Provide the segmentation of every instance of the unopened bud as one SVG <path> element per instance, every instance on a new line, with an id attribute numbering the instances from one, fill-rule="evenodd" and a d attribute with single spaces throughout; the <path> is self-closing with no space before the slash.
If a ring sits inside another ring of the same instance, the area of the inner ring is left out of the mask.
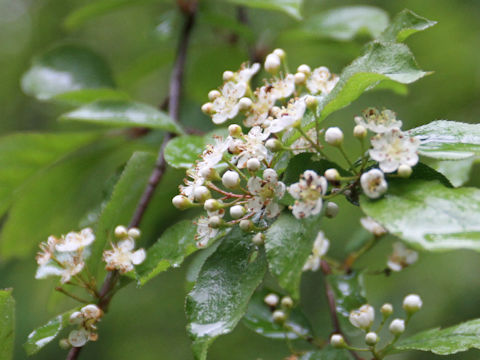
<path id="1" fill-rule="evenodd" d="M 234 76 L 234 72 L 230 71 L 229 72 L 228 70 L 223 73 L 223 80 L 226 81 L 232 80 Z"/>
<path id="2" fill-rule="evenodd" d="M 330 338 L 330 344 L 335 348 L 342 348 L 346 346 L 345 340 L 344 339 L 342 335 L 338 334 L 333 334 Z"/>
<path id="3" fill-rule="evenodd" d="M 220 202 L 218 200 L 214 199 L 207 199 L 204 203 L 204 208 L 206 211 L 213 212 L 218 210 L 222 208 L 222 206 Z"/>
<path id="4" fill-rule="evenodd" d="M 279 297 L 277 294 L 271 293 L 266 296 L 265 295 L 264 301 L 268 306 L 273 307 L 277 306 L 279 302 Z"/>
<path id="5" fill-rule="evenodd" d="M 128 236 L 128 231 L 126 227 L 122 225 L 119 225 L 115 227 L 114 231 L 115 237 L 120 238 L 124 238 Z"/>
<path id="6" fill-rule="evenodd" d="M 307 95 L 305 99 L 305 101 L 306 105 L 309 109 L 314 110 L 317 108 L 318 104 L 318 98 L 314 96 L 310 95 Z"/>
<path id="7" fill-rule="evenodd" d="M 398 175 L 403 178 L 409 178 L 412 173 L 412 169 L 410 166 L 403 164 L 399 166 L 398 171 Z"/>
<path id="8" fill-rule="evenodd" d="M 59 346 L 61 349 L 66 350 L 70 348 L 71 346 L 71 345 L 68 340 L 69 339 L 64 338 L 59 341 Z"/>
<path id="9" fill-rule="evenodd" d="M 211 228 L 218 228 L 222 226 L 223 224 L 223 219 L 219 216 L 218 216 L 214 215 L 216 216 L 211 216 L 208 223 Z"/>
<path id="10" fill-rule="evenodd" d="M 389 327 L 390 332 L 395 335 L 399 335 L 403 333 L 405 330 L 405 321 L 402 319 L 394 319 L 391 323 Z"/>
<path id="11" fill-rule="evenodd" d="M 365 343 L 369 346 L 373 346 L 377 344 L 379 340 L 379 339 L 378 335 L 374 332 L 368 332 L 365 337 Z"/>
<path id="12" fill-rule="evenodd" d="M 182 195 L 177 195 L 172 199 L 172 203 L 177 209 L 182 210 L 184 210 L 189 208 L 193 205 L 191 201 L 186 197 Z"/>
<path id="13" fill-rule="evenodd" d="M 229 135 L 235 138 L 242 136 L 242 129 L 239 125 L 235 124 L 232 124 L 228 127 Z"/>
<path id="14" fill-rule="evenodd" d="M 340 146 L 343 142 L 344 135 L 341 129 L 337 127 L 331 127 L 326 130 L 325 135 L 325 141 L 329 144 L 333 146 Z"/>
<path id="15" fill-rule="evenodd" d="M 328 202 L 326 206 L 325 214 L 328 218 L 332 218 L 336 217 L 339 211 L 339 207 L 336 203 L 332 202 Z"/>
<path id="16" fill-rule="evenodd" d="M 240 99 L 238 103 L 239 105 L 239 110 L 242 111 L 246 111 L 250 110 L 253 104 L 253 103 L 251 99 L 247 97 L 244 97 Z"/>
<path id="17" fill-rule="evenodd" d="M 235 171 L 228 170 L 223 174 L 222 179 L 222 183 L 226 188 L 230 189 L 234 189 L 238 186 L 240 182 L 240 178 L 238 173 Z"/>
<path id="18" fill-rule="evenodd" d="M 277 56 L 281 59 L 284 59 L 286 56 L 286 54 L 284 50 L 280 48 L 276 48 L 278 49 L 275 49 L 272 53 Z"/>
<path id="19" fill-rule="evenodd" d="M 273 319 L 274 322 L 278 324 L 283 324 L 286 320 L 287 317 L 285 312 L 281 310 L 275 310 L 272 315 Z"/>
<path id="20" fill-rule="evenodd" d="M 310 66 L 306 65 L 307 64 L 302 64 L 297 68 L 297 72 L 299 72 L 303 73 L 307 76 L 309 76 L 311 74 L 311 70 Z"/>
<path id="21" fill-rule="evenodd" d="M 277 172 L 273 169 L 272 168 L 268 168 L 264 170 L 263 175 L 263 179 L 268 182 L 275 182 L 278 180 L 278 176 Z"/>
<path id="22" fill-rule="evenodd" d="M 221 93 L 217 90 L 212 90 L 208 93 L 208 97 L 210 101 L 214 101 L 216 99 L 221 96 Z"/>
<path id="23" fill-rule="evenodd" d="M 281 59 L 276 55 L 272 53 L 267 56 L 264 65 L 266 71 L 272 74 L 276 74 L 278 71 L 281 65 Z"/>
<path id="24" fill-rule="evenodd" d="M 137 239 L 141 236 L 141 232 L 139 228 L 134 227 L 129 229 L 128 230 L 128 236 L 132 238 Z"/>
<path id="25" fill-rule="evenodd" d="M 97 305 L 93 304 L 89 304 L 81 308 L 81 312 L 84 318 L 89 319 L 98 319 L 102 317 L 103 313 L 102 311 Z"/>
<path id="26" fill-rule="evenodd" d="M 415 294 L 410 294 L 404 298 L 403 305 L 404 310 L 409 314 L 412 314 L 420 310 L 423 304 L 422 300 L 421 300 L 420 296 L 419 296 Z"/>
<path id="27" fill-rule="evenodd" d="M 393 314 L 393 308 L 392 304 L 388 303 L 385 303 L 385 305 L 384 303 L 380 309 L 380 313 L 381 312 L 384 318 L 386 318 Z"/>
<path id="28" fill-rule="evenodd" d="M 282 144 L 278 139 L 273 139 L 273 138 L 266 141 L 265 145 L 270 151 L 275 152 L 281 151 L 283 149 L 283 145 Z"/>
<path id="29" fill-rule="evenodd" d="M 251 220 L 243 219 L 245 220 L 241 220 L 239 224 L 240 229 L 246 232 L 248 232 L 252 230 L 254 225 L 253 224 Z"/>
<path id="30" fill-rule="evenodd" d="M 202 203 L 208 199 L 211 198 L 211 194 L 208 188 L 204 186 L 199 186 L 194 189 L 194 197 L 195 201 Z"/>
<path id="31" fill-rule="evenodd" d="M 208 115 L 214 114 L 213 113 L 213 104 L 210 102 L 206 102 L 208 103 L 203 104 L 201 108 L 202 112 Z"/>
<path id="32" fill-rule="evenodd" d="M 324 175 L 327 180 L 332 182 L 340 180 L 340 175 L 337 169 L 333 168 L 330 168 L 325 171 Z"/>
<path id="33" fill-rule="evenodd" d="M 281 306 L 287 309 L 289 309 L 293 307 L 294 303 L 292 298 L 288 296 L 286 296 L 281 299 Z"/>
<path id="34" fill-rule="evenodd" d="M 301 85 L 305 84 L 306 80 L 306 76 L 305 74 L 301 72 L 297 72 L 294 76 L 294 80 L 296 85 Z"/>
<path id="35" fill-rule="evenodd" d="M 353 133 L 354 137 L 358 138 L 359 139 L 363 139 L 365 138 L 367 134 L 367 130 L 364 126 L 360 125 L 356 125 L 354 128 Z"/>
<path id="36" fill-rule="evenodd" d="M 245 208 L 241 205 L 235 205 L 230 208 L 230 214 L 233 219 L 238 219 L 242 217 L 245 213 L 246 212 Z"/>
<path id="37" fill-rule="evenodd" d="M 255 245 L 260 246 L 264 244 L 265 237 L 262 233 L 258 233 L 253 236 L 252 241 Z"/>
<path id="38" fill-rule="evenodd" d="M 256 158 L 250 158 L 247 162 L 247 169 L 254 172 L 258 170 L 259 169 L 261 165 L 260 161 Z"/>

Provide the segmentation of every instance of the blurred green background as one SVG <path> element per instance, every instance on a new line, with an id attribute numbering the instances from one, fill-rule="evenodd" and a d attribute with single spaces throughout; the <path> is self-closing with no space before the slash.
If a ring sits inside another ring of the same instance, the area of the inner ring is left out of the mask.
<path id="1" fill-rule="evenodd" d="M 28 68 L 33 56 L 59 42 L 74 42 L 86 45 L 98 52 L 110 63 L 119 87 L 138 100 L 157 105 L 165 97 L 180 21 L 171 1 L 142 1 L 93 20 L 69 32 L 61 24 L 70 11 L 88 2 L 77 0 L 0 0 L 0 132 L 65 130 L 71 125 L 59 124 L 55 118 L 66 108 L 40 102 L 23 94 L 20 87 L 21 76 Z M 380 6 L 392 16 L 406 7 L 438 23 L 434 28 L 414 36 L 408 42 L 421 67 L 436 72 L 410 86 L 409 95 L 401 97 L 387 92 L 372 92 L 330 118 L 328 124 L 341 122 L 346 130 L 353 126 L 353 116 L 369 105 L 395 109 L 407 128 L 438 119 L 477 122 L 480 115 L 480 21 L 480 2 L 475 0 L 365 1 L 360 4 Z M 115 297 L 108 315 L 101 321 L 98 343 L 90 343 L 82 355 L 83 359 L 162 359 L 167 360 L 192 359 L 183 311 L 183 301 L 186 291 L 184 283 L 186 266 L 163 274 L 140 290 L 131 285 Z M 426 306 L 411 324 L 410 332 L 440 325 L 445 326 L 480 316 L 480 265 L 478 253 L 458 251 L 444 254 L 421 254 L 418 264 L 398 274 L 367 276 L 366 281 L 369 302 L 377 306 L 388 300 L 399 308 L 403 296 L 411 292 L 420 293 Z M 235 21 L 235 8 L 220 0 L 203 1 L 189 54 L 182 117 L 184 123 L 203 129 L 211 126 L 208 118 L 200 113 L 199 108 L 209 90 L 219 85 L 223 70 L 237 68 L 247 57 L 245 40 L 235 41 L 224 25 Z M 313 66 L 325 65 L 337 73 L 359 54 L 366 37 L 347 42 L 290 36 L 287 31 L 299 25 L 296 21 L 280 13 L 249 9 L 248 13 L 255 38 L 266 51 L 280 46 L 288 52 L 291 68 L 305 62 Z M 55 302 L 50 295 L 54 281 L 34 281 L 35 265 L 33 252 L 30 257 L 0 262 L 0 288 L 13 287 L 17 304 L 16 359 L 27 358 L 21 346 L 29 332 L 69 305 Z M 218 339 L 210 349 L 209 360 L 281 359 L 288 354 L 284 343 L 261 338 L 240 324 L 233 334 Z M 320 275 L 307 273 L 303 283 L 304 306 L 316 323 L 318 333 L 327 337 L 330 327 Z M 358 209 L 343 202 L 340 215 L 334 220 L 325 220 L 325 230 L 332 243 L 331 253 L 343 257 L 345 245 L 358 230 L 358 226 L 344 226 L 360 215 Z M 177 214 L 172 212 L 170 203 L 159 196 L 149 217 L 150 241 L 160 234 Z M 373 270 L 381 269 L 391 248 L 392 239 L 387 238 L 359 264 Z M 305 18 L 335 6 L 358 5 L 359 1 L 327 0 L 305 0 Z M 37 359 L 60 359 L 66 355 L 54 343 L 32 358 Z M 158 192 L 167 194 L 173 191 L 180 174 L 172 172 L 168 182 L 160 185 Z M 438 357 L 425 353 L 408 353 L 391 359 L 434 359 Z M 480 351 L 448 356 L 448 359 L 479 359 Z M 475 168 L 469 185 L 479 185 Z M 170 217 L 161 217 L 155 209 L 170 213 Z M 37 205 L 49 210 L 47 203 Z"/>

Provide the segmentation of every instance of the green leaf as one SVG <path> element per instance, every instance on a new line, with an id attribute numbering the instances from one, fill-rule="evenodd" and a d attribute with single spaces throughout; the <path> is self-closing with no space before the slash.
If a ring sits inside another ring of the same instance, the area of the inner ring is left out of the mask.
<path id="1" fill-rule="evenodd" d="M 264 254 L 260 253 L 252 261 L 252 255 L 257 251 L 251 240 L 252 235 L 243 233 L 240 229 L 234 229 L 225 238 L 215 253 L 208 258 L 203 266 L 193 290 L 188 295 L 186 301 L 186 311 L 188 322 L 187 329 L 193 341 L 193 349 L 196 359 L 205 360 L 209 345 L 219 336 L 231 332 L 245 313 L 249 301 L 254 291 L 262 280 L 267 268 Z"/>
<path id="2" fill-rule="evenodd" d="M 479 159 L 475 157 L 470 157 L 462 160 L 451 161 L 453 160 L 443 160 L 437 161 L 433 164 L 433 168 L 437 171 L 444 175 L 451 183 L 454 187 L 458 187 L 463 185 L 470 180 L 470 174 L 473 166 Z"/>
<path id="3" fill-rule="evenodd" d="M 321 350 L 309 352 L 301 356 L 298 360 L 349 360 L 353 359 L 352 355 L 346 350 L 342 349 L 335 349 L 329 346 Z"/>
<path id="4" fill-rule="evenodd" d="M 68 121 L 77 121 L 118 127 L 143 127 L 156 129 L 160 129 L 172 132 L 178 133 L 182 132 L 178 125 L 165 113 L 149 105 L 141 103 L 125 100 L 100 100 L 93 103 L 87 104 L 77 109 L 62 115 L 59 120 Z"/>
<path id="5" fill-rule="evenodd" d="M 301 11 L 303 3 L 303 0 L 227 0 L 234 4 L 246 6 L 254 8 L 279 11 L 283 12 L 298 20 L 302 19 Z"/>
<path id="6" fill-rule="evenodd" d="M 79 310 L 76 308 L 59 315 L 49 321 L 44 325 L 36 329 L 28 335 L 28 338 L 24 345 L 24 348 L 28 356 L 30 356 L 36 353 L 45 346 L 54 340 L 58 336 L 62 329 L 63 329 L 69 325 L 69 320 L 70 316 L 73 312 Z"/>
<path id="7" fill-rule="evenodd" d="M 411 180 L 426 180 L 430 181 L 435 180 L 439 181 L 444 186 L 452 188 L 453 186 L 447 178 L 441 173 L 426 165 L 422 163 L 418 163 L 414 167 L 411 176 L 408 178 Z"/>
<path id="8" fill-rule="evenodd" d="M 396 350 L 415 350 L 428 351 L 440 355 L 448 355 L 469 350 L 473 348 L 480 349 L 480 319 L 476 319 L 444 329 L 436 328 L 422 332 L 401 341 L 395 346 Z"/>
<path id="9" fill-rule="evenodd" d="M 185 257 L 198 250 L 194 237 L 196 233 L 196 226 L 192 220 L 183 220 L 167 229 L 157 241 L 157 242 L 148 249 L 146 260 L 136 268 L 139 284 L 143 286 L 148 281 L 160 273 L 171 267 L 178 267 L 183 261 Z"/>
<path id="10" fill-rule="evenodd" d="M 53 99 L 61 103 L 65 103 L 74 106 L 78 106 L 100 100 L 128 100 L 129 98 L 128 94 L 118 90 L 106 88 L 101 88 L 97 89 L 87 89 L 75 90 L 59 94 L 53 97 Z"/>
<path id="11" fill-rule="evenodd" d="M 320 103 L 318 109 L 321 120 L 325 119 L 330 114 L 348 105 L 359 97 L 364 92 L 373 89 L 384 81 L 392 81 L 404 84 L 408 84 L 414 82 L 428 74 L 427 72 L 420 70 L 411 52 L 405 44 L 373 42 L 368 45 L 366 51 L 363 56 L 359 57 L 344 69 L 336 86 Z"/>
<path id="12" fill-rule="evenodd" d="M 198 278 L 198 276 L 207 258 L 211 256 L 216 250 L 221 243 L 221 239 L 217 240 L 211 245 L 199 252 L 197 254 L 190 263 L 187 270 L 186 279 L 186 288 L 189 292 L 193 287 Z"/>
<path id="13" fill-rule="evenodd" d="M 384 197 L 376 201 L 370 200 L 364 196 L 361 197 L 361 208 L 369 216 L 373 218 L 385 227 L 394 235 L 399 237 L 415 248 L 433 251 L 441 251 L 457 249 L 470 249 L 480 251 L 480 224 L 478 220 L 480 216 L 480 190 L 473 188 L 464 188 L 456 189 L 448 188 L 435 181 L 411 180 L 393 180 L 389 181 L 389 189 Z"/>
<path id="14" fill-rule="evenodd" d="M 425 30 L 435 25 L 438 22 L 429 20 L 416 14 L 410 10 L 406 9 L 397 14 L 391 23 L 380 36 L 379 39 L 380 41 L 403 42 L 407 38 L 417 32 Z"/>
<path id="15" fill-rule="evenodd" d="M 324 38 L 328 38 L 341 41 L 346 41 L 354 39 L 358 34 L 366 34 L 374 38 L 380 35 L 384 29 L 388 26 L 389 20 L 388 14 L 383 10 L 379 8 L 371 6 L 349 6 L 331 9 L 311 17 L 303 24 L 302 28 L 303 32 L 316 37 Z"/>
<path id="16" fill-rule="evenodd" d="M 89 49 L 76 45 L 67 44 L 55 47 L 49 50 L 42 55 L 35 58 L 31 67 L 24 75 L 22 79 L 22 88 L 25 93 L 35 97 L 39 100 L 48 100 L 60 94 L 76 90 L 98 88 L 110 88 L 114 87 L 114 81 L 110 70 L 107 63 L 98 55 Z"/>
<path id="17" fill-rule="evenodd" d="M 337 275 L 333 274 L 327 276 L 327 281 L 333 289 L 337 313 L 345 319 L 348 319 L 349 315 L 352 310 L 357 309 L 361 306 L 367 303 L 364 286 L 363 276 L 359 273 L 354 272 L 346 275 Z"/>
<path id="18" fill-rule="evenodd" d="M 5 360 L 12 359 L 13 355 L 13 351 L 15 334 L 15 301 L 12 295 L 12 289 L 6 289 L 4 290 L 0 290 L 0 358 Z"/>
<path id="19" fill-rule="evenodd" d="M 67 157 L 67 155 L 87 145 L 100 138 L 103 134 L 90 132 L 82 133 L 67 133 L 49 134 L 21 133 L 8 135 L 0 138 L 0 215 L 3 215 L 10 205 L 13 198 L 24 186 L 28 181 Z"/>
<path id="20" fill-rule="evenodd" d="M 247 312 L 244 317 L 243 322 L 248 328 L 260 335 L 274 339 L 284 339 L 287 337 L 292 340 L 308 336 L 312 336 L 312 329 L 308 320 L 298 306 L 293 309 L 290 313 L 288 319 L 285 324 L 287 328 L 273 322 L 272 311 L 264 302 L 265 296 L 271 292 L 266 289 L 264 289 L 254 294 L 248 306 Z M 291 328 L 293 331 L 287 329 Z"/>
<path id="21" fill-rule="evenodd" d="M 476 155 L 480 155 L 480 124 L 472 124 L 443 120 L 438 120 L 422 126 L 409 130 L 410 134 L 419 138 L 421 144 L 419 149 L 419 153 L 424 156 L 436 159 L 447 160 L 456 160 L 465 159 Z"/>
<path id="22" fill-rule="evenodd" d="M 113 192 L 100 217 L 98 223 L 95 233 L 97 238 L 91 247 L 91 255 L 88 264 L 90 271 L 95 275 L 101 259 L 101 255 L 109 240 L 113 239 L 112 235 L 117 225 L 128 225 L 130 220 L 150 177 L 152 171 L 155 165 L 155 157 L 153 154 L 144 152 L 135 152 L 126 165 L 119 179 L 114 188 Z"/>
<path id="23" fill-rule="evenodd" d="M 194 135 L 187 135 L 174 138 L 170 140 L 165 148 L 164 155 L 165 159 L 169 165 L 175 168 L 181 168 L 188 169 L 192 167 L 204 150 L 207 143 L 205 137 Z"/>
<path id="24" fill-rule="evenodd" d="M 284 213 L 275 221 L 265 233 L 265 247 L 270 271 L 276 278 L 281 286 L 290 293 L 293 298 L 298 299 L 299 295 L 299 288 L 304 265 L 312 251 L 313 244 L 320 228 L 320 215 L 299 220 L 289 213 Z"/>

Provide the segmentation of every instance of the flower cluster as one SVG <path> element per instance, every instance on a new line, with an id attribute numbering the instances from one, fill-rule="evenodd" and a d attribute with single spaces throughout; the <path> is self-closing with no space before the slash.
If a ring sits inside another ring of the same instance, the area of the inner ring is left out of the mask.
<path id="1" fill-rule="evenodd" d="M 116 270 L 123 274 L 133 270 L 135 265 L 141 264 L 146 259 L 146 253 L 144 249 L 139 249 L 134 252 L 135 244 L 135 239 L 139 238 L 141 234 L 139 229 L 133 228 L 128 229 L 121 225 L 120 225 L 115 228 L 115 236 L 119 239 L 118 243 L 112 243 L 111 245 L 112 249 L 104 251 L 103 255 L 103 259 L 106 263 L 106 269 L 110 271 Z"/>
<path id="2" fill-rule="evenodd" d="M 280 299 L 279 295 L 275 293 L 270 293 L 264 297 L 264 303 L 269 307 L 272 314 L 272 320 L 276 323 L 280 325 L 284 325 L 287 321 L 291 310 L 294 305 L 293 299 L 289 296 L 285 296 Z"/>
<path id="3" fill-rule="evenodd" d="M 89 341 L 96 341 L 98 338 L 96 323 L 103 317 L 103 312 L 96 304 L 90 304 L 83 307 L 78 311 L 72 313 L 69 320 L 71 324 L 78 325 L 78 329 L 71 331 L 66 341 L 70 346 L 77 347 L 82 347 Z"/>

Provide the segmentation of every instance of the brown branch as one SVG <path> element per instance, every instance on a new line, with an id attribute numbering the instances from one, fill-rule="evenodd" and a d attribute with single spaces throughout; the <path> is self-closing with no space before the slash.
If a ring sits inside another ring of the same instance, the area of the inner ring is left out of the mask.
<path id="1" fill-rule="evenodd" d="M 186 1 L 178 0 L 178 5 L 184 15 L 185 21 L 179 41 L 176 58 L 170 80 L 168 103 L 169 116 L 178 123 L 180 119 L 180 104 L 184 73 L 188 47 L 195 22 L 197 11 L 197 0 Z M 164 157 L 164 150 L 167 143 L 176 134 L 170 133 L 166 133 L 163 139 L 158 155 L 156 163 L 148 182 L 130 222 L 129 227 L 138 227 L 153 196 L 156 188 L 165 173 L 166 165 Z M 113 291 L 120 276 L 117 271 L 109 271 L 106 276 L 103 284 L 99 293 L 98 305 L 105 313 L 107 309 L 114 293 Z M 69 351 L 66 360 L 76 360 L 81 352 L 82 347 L 74 347 Z"/>

